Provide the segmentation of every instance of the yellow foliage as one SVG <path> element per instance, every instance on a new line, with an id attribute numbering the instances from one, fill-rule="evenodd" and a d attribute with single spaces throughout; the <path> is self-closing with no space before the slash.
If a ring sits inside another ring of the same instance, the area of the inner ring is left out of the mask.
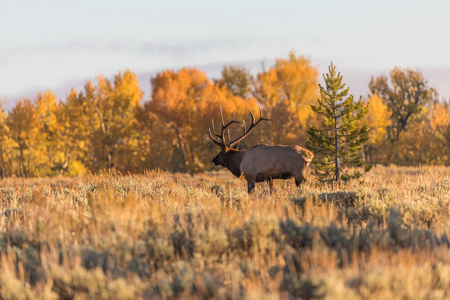
<path id="1" fill-rule="evenodd" d="M 392 113 L 388 109 L 387 105 L 385 105 L 380 97 L 376 95 L 374 95 L 369 98 L 370 106 L 369 110 L 364 119 L 370 129 L 370 133 L 369 144 L 375 147 L 379 146 L 387 137 L 387 129 L 391 124 L 391 117 Z"/>
<path id="2" fill-rule="evenodd" d="M 92 150 L 90 144 L 90 134 L 94 127 L 94 108 L 89 99 L 88 95 L 92 95 L 95 88 L 90 80 L 85 86 L 85 94 L 79 93 L 72 89 L 66 100 L 62 105 L 62 112 L 59 116 L 60 129 L 61 131 L 60 137 L 62 141 L 61 151 L 63 155 L 61 168 L 61 172 L 65 174 L 78 175 L 85 173 L 88 165 L 85 161 L 91 159 Z"/>
<path id="3" fill-rule="evenodd" d="M 430 125 L 432 130 L 439 134 L 443 135 L 445 130 L 450 126 L 450 113 L 449 109 L 450 109 L 449 105 L 445 105 L 442 103 L 437 103 L 433 104 L 430 110 Z"/>
<path id="4" fill-rule="evenodd" d="M 10 131 L 7 122 L 7 115 L 3 108 L 3 102 L 0 105 L 0 178 L 12 176 L 11 155 L 12 150 L 11 145 L 12 147 L 12 142 L 10 136 Z"/>
<path id="5" fill-rule="evenodd" d="M 30 100 L 27 98 L 22 100 L 18 100 L 16 105 L 12 110 L 8 116 L 7 123 L 11 139 L 11 144 L 13 152 L 11 159 L 13 165 L 12 167 L 16 176 L 23 177 L 36 176 L 36 162 L 38 161 L 39 153 L 35 151 L 37 147 L 39 130 L 37 109 Z"/>
<path id="6" fill-rule="evenodd" d="M 36 100 L 36 106 L 40 124 L 44 127 L 45 125 L 48 135 L 52 131 L 56 131 L 58 125 L 57 116 L 60 112 L 61 105 L 55 95 L 49 90 L 44 93 L 38 93 Z"/>
<path id="7" fill-rule="evenodd" d="M 391 152 L 389 159 L 397 164 L 408 165 L 426 164 L 437 165 L 450 164 L 450 158 L 449 144 L 445 134 L 449 130 L 450 118 L 450 112 L 447 104 L 437 102 L 433 104 L 428 108 L 423 109 L 422 114 L 411 122 L 406 131 L 402 134 L 397 142 L 393 145 L 391 149 L 387 149 Z"/>
<path id="8" fill-rule="evenodd" d="M 120 165 L 121 155 L 136 155 L 135 150 L 130 153 L 128 147 L 133 143 L 132 140 L 137 138 L 136 128 L 135 113 L 136 108 L 142 99 L 143 93 L 139 87 L 139 84 L 135 74 L 129 71 L 117 74 L 112 82 L 102 76 L 97 77 L 98 84 L 95 87 L 92 83 L 88 83 L 85 87 L 85 100 L 90 116 L 90 127 L 88 130 L 88 134 L 91 147 L 91 157 L 85 161 L 90 169 L 96 171 L 103 169 L 116 169 L 120 171 L 127 171 L 129 166 Z"/>
<path id="9" fill-rule="evenodd" d="M 63 146 L 61 136 L 61 125 L 59 121 L 59 118 L 62 113 L 62 106 L 55 95 L 49 90 L 44 93 L 38 93 L 35 104 L 38 117 L 38 125 L 40 134 L 37 139 L 38 143 L 36 151 L 39 151 L 40 155 L 40 159 L 38 165 L 38 174 L 42 176 L 60 175 L 61 167 L 64 161 L 64 155 L 61 151 Z"/>
<path id="10" fill-rule="evenodd" d="M 263 106 L 270 118 L 273 120 L 271 124 L 265 124 L 263 127 L 265 131 L 264 135 L 269 143 L 280 144 L 302 144 L 306 139 L 306 133 L 307 125 L 313 121 L 313 113 L 309 103 L 318 98 L 318 83 L 317 85 L 318 72 L 316 68 L 312 67 L 309 59 L 301 56 L 296 56 L 294 51 L 290 51 L 288 59 L 277 59 L 275 65 L 267 71 L 258 74 L 256 86 L 256 96 L 258 100 Z"/>

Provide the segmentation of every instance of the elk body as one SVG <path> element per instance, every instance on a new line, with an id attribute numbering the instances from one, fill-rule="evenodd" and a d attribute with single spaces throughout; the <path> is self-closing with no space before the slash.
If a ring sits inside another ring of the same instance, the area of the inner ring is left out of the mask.
<path id="1" fill-rule="evenodd" d="M 229 123 L 225 124 L 221 110 L 221 117 L 222 125 L 221 134 L 218 134 L 215 130 L 213 121 L 213 131 L 209 130 L 210 137 L 216 145 L 221 146 L 221 152 L 211 161 L 216 165 L 220 165 L 230 170 L 235 176 L 239 177 L 243 175 L 247 181 L 248 189 L 249 194 L 254 188 L 256 182 L 268 182 L 272 192 L 272 179 L 283 179 L 294 178 L 297 186 L 306 180 L 306 171 L 314 156 L 312 152 L 297 145 L 289 146 L 275 145 L 273 146 L 262 144 L 257 145 L 247 150 L 238 150 L 239 143 L 262 121 L 270 119 L 263 118 L 260 110 L 260 118 L 256 123 L 252 111 L 249 109 L 252 120 L 252 125 L 247 129 L 243 123 L 244 134 L 235 140 L 231 141 L 229 130 L 228 131 L 228 146 L 225 140 L 224 133 L 226 128 L 235 123 L 243 124 L 241 122 L 235 121 L 234 116 Z"/>

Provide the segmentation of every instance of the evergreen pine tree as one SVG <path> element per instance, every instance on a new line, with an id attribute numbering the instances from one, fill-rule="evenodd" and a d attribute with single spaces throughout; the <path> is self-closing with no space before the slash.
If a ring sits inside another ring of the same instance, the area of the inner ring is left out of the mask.
<path id="1" fill-rule="evenodd" d="M 339 72 L 336 72 L 336 68 L 332 62 L 329 68 L 329 73 L 323 75 L 326 87 L 324 88 L 319 83 L 321 99 L 318 99 L 318 105 L 311 104 L 312 110 L 322 116 L 321 126 L 320 130 L 317 126 L 309 126 L 308 132 L 309 136 L 305 146 L 315 154 L 315 173 L 319 181 L 331 183 L 336 181 L 340 186 L 341 180 L 346 181 L 352 178 L 356 178 L 362 175 L 358 170 L 349 175 L 346 169 L 348 167 L 362 167 L 360 154 L 364 143 L 368 141 L 369 137 L 369 130 L 366 124 L 361 124 L 361 121 L 368 111 L 368 104 L 364 105 L 360 97 L 359 101 L 354 101 L 353 94 L 348 96 L 349 90 L 342 81 L 343 78 Z M 364 173 L 370 170 L 371 166 L 365 166 Z"/>

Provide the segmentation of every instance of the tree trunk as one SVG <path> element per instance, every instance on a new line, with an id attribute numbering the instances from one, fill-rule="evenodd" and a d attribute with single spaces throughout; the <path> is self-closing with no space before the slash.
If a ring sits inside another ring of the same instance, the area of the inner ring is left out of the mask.
<path id="1" fill-rule="evenodd" d="M 340 189 L 341 180 L 340 182 L 340 169 L 338 155 L 338 126 L 337 121 L 338 123 L 336 112 L 336 108 L 334 108 L 334 122 L 335 120 L 334 129 L 335 155 L 335 179 L 339 186 Z"/>

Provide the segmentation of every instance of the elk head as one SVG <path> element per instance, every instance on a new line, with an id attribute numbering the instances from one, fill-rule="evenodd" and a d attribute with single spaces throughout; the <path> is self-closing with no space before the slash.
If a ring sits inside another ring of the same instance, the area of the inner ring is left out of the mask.
<path id="1" fill-rule="evenodd" d="M 270 119 L 262 117 L 262 111 L 259 107 L 260 113 L 260 117 L 258 121 L 256 121 L 253 112 L 248 108 L 251 118 L 252 122 L 248 129 L 246 127 L 244 122 L 240 122 L 235 120 L 235 115 L 233 115 L 232 120 L 226 124 L 225 123 L 223 117 L 222 109 L 220 109 L 221 123 L 221 133 L 219 134 L 215 131 L 214 120 L 212 120 L 212 132 L 209 128 L 209 133 L 210 137 L 215 144 L 221 147 L 221 152 L 211 161 L 216 165 L 220 165 L 229 169 L 230 169 L 229 162 L 227 155 L 231 152 L 238 151 L 239 143 L 248 136 L 253 129 L 262 121 L 270 121 Z M 231 141 L 231 136 L 228 128 L 228 145 L 224 136 L 225 130 L 231 125 L 236 123 L 243 125 L 243 134 L 239 137 Z"/>

